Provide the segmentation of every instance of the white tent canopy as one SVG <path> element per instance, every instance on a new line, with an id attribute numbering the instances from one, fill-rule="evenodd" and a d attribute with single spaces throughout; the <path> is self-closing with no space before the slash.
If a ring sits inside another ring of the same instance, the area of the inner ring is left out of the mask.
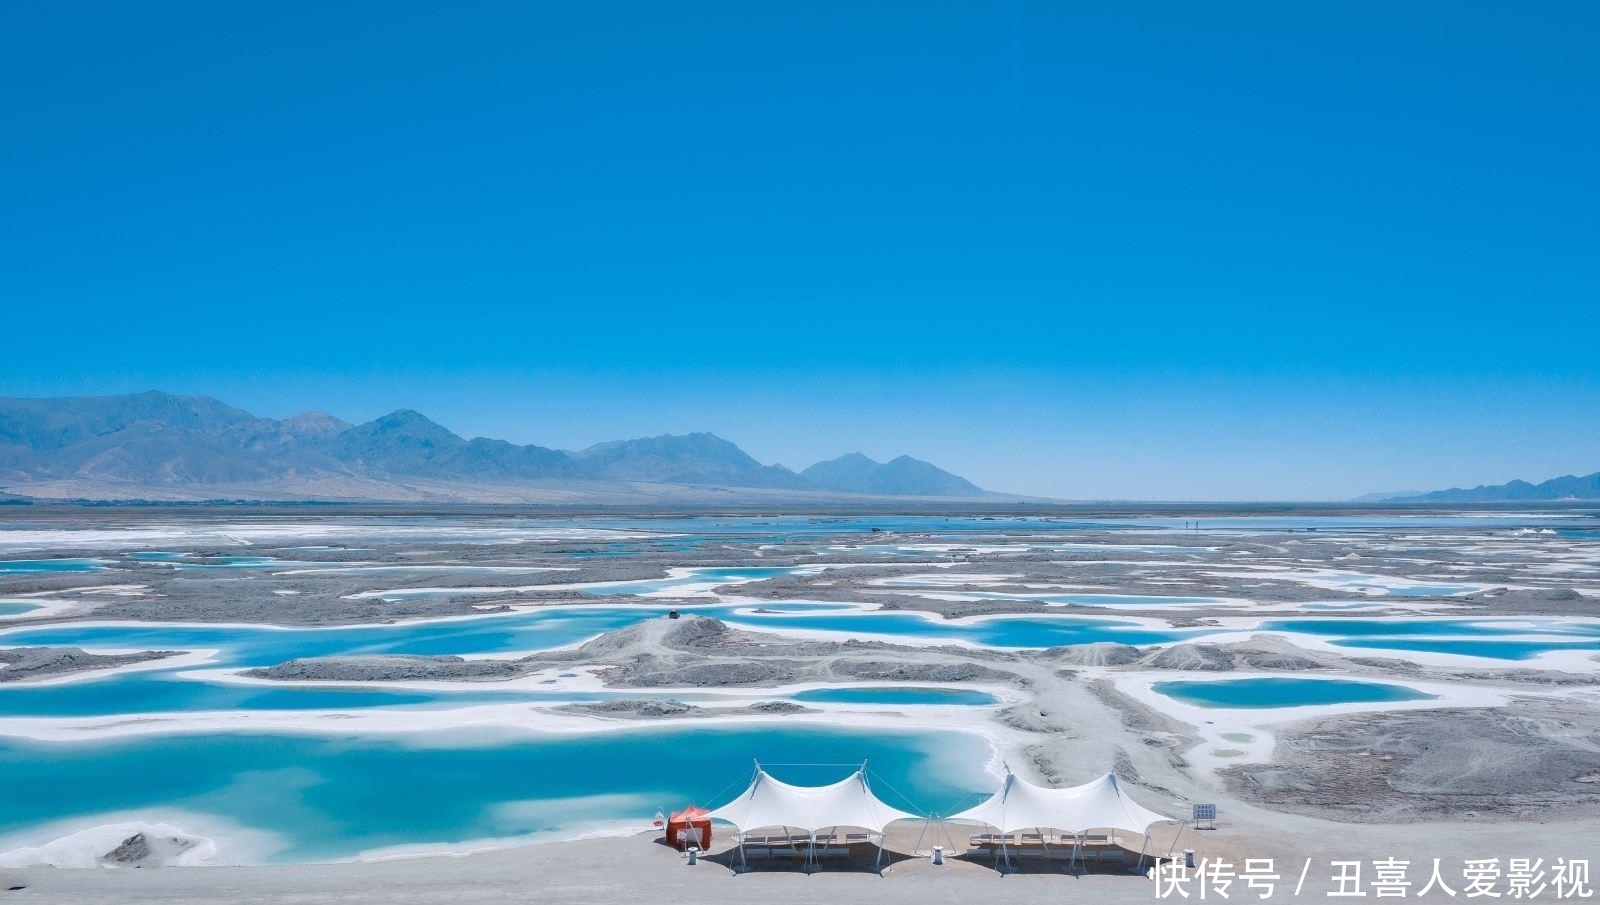
<path id="1" fill-rule="evenodd" d="M 758 765 L 752 782 L 744 792 L 731 802 L 711 812 L 711 817 L 732 823 L 742 832 L 763 827 L 786 827 L 814 833 L 824 828 L 859 827 L 880 835 L 888 823 L 903 819 L 924 819 L 919 816 L 891 807 L 880 800 L 872 793 L 863 769 L 858 769 L 849 777 L 829 785 L 811 787 L 791 785 L 775 779 Z"/>
<path id="2" fill-rule="evenodd" d="M 947 819 L 979 822 L 993 827 L 1003 834 L 1038 828 L 1050 828 L 1076 834 L 1092 829 L 1112 829 L 1144 834 L 1151 823 L 1174 820 L 1147 809 L 1123 794 L 1114 773 L 1108 773 L 1086 784 L 1068 788 L 1046 788 L 1029 783 L 1008 772 L 999 790 L 987 800 Z"/>

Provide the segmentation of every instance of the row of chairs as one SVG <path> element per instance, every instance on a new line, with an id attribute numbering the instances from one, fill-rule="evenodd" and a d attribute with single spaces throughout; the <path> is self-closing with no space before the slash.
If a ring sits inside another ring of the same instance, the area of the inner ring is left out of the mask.
<path id="1" fill-rule="evenodd" d="M 762 836 L 747 836 L 743 838 L 744 845 L 784 845 L 802 847 L 814 842 L 819 845 L 832 844 L 853 844 L 870 842 L 869 833 L 835 833 L 802 834 Z"/>
<path id="2" fill-rule="evenodd" d="M 744 857 L 752 859 L 768 858 L 777 859 L 781 858 L 802 859 L 807 857 L 807 849 L 803 847 L 760 845 L 754 845 L 747 843 L 744 849 Z M 842 859 L 850 857 L 849 846 L 820 846 L 810 852 L 810 856 L 820 859 Z"/>
<path id="3" fill-rule="evenodd" d="M 969 847 L 981 847 L 1005 845 L 1011 847 L 1037 846 L 1042 845 L 1071 847 L 1079 842 L 1079 837 L 1072 835 L 1063 835 L 1047 832 L 1021 833 L 1008 834 L 975 834 L 969 837 Z M 1108 845 L 1115 841 L 1112 834 L 1086 834 L 1080 838 L 1083 845 Z"/>
<path id="4" fill-rule="evenodd" d="M 803 835 L 751 836 L 743 838 L 744 856 L 758 858 L 804 858 L 809 854 L 818 859 L 846 859 L 850 857 L 852 845 L 868 842 L 870 837 L 865 833 L 837 833 L 833 834 L 818 834 L 814 837 Z"/>

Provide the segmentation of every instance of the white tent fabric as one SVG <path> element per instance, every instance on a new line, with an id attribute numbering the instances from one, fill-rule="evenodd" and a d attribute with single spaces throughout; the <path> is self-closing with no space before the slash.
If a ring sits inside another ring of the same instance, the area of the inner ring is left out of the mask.
<path id="1" fill-rule="evenodd" d="M 1049 788 L 1033 785 L 1008 772 L 999 790 L 985 802 L 946 819 L 978 822 L 994 827 L 1002 834 L 1036 828 L 1050 828 L 1076 834 L 1092 829 L 1114 829 L 1143 834 L 1151 823 L 1174 820 L 1143 807 L 1122 793 L 1114 772 L 1082 785 L 1068 788 Z"/>
<path id="2" fill-rule="evenodd" d="M 859 769 L 849 777 L 834 784 L 814 787 L 796 786 L 775 779 L 758 766 L 750 787 L 735 800 L 711 812 L 711 817 L 732 823 L 742 832 L 763 827 L 788 827 L 813 833 L 822 829 L 836 827 L 859 827 L 880 835 L 888 823 L 902 819 L 922 819 L 920 816 L 896 809 L 879 800 L 871 791 L 864 771 Z"/>

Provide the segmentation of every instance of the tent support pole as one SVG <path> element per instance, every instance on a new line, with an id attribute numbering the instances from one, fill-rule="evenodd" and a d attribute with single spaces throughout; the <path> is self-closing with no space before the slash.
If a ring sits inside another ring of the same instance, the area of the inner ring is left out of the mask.
<path id="1" fill-rule="evenodd" d="M 1069 874 L 1075 875 L 1078 868 L 1080 855 L 1082 848 L 1085 832 L 1081 832 L 1075 835 L 1073 848 L 1069 863 L 1068 870 Z"/>
<path id="2" fill-rule="evenodd" d="M 1147 829 L 1144 835 L 1144 839 L 1141 847 L 1139 859 L 1136 866 L 1136 871 L 1142 870 L 1144 861 L 1146 857 L 1146 852 L 1149 843 L 1150 835 Z"/>
<path id="3" fill-rule="evenodd" d="M 806 844 L 803 850 L 794 843 L 792 828 L 785 825 L 784 829 L 789 838 L 792 852 L 802 859 L 802 871 L 808 871 L 810 864 L 813 847 L 814 835 L 808 831 Z"/>
<path id="4" fill-rule="evenodd" d="M 1188 821 L 1184 820 L 1179 822 L 1179 828 L 1167 853 L 1167 857 L 1170 859 L 1177 846 L 1183 831 L 1188 825 Z"/>
<path id="5" fill-rule="evenodd" d="M 956 850 L 956 845 L 953 839 L 949 834 L 948 825 L 941 816 L 939 822 L 940 829 L 950 847 L 950 850 L 953 854 Z"/>
<path id="6" fill-rule="evenodd" d="M 923 842 L 930 824 L 935 819 L 934 817 L 925 818 L 924 825 L 913 847 L 913 855 L 921 855 L 922 842 Z"/>

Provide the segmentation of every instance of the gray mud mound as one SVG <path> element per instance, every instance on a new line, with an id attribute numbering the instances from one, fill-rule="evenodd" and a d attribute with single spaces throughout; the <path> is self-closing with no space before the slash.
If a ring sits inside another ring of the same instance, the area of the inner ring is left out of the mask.
<path id="1" fill-rule="evenodd" d="M 1161 669 L 1211 671 L 1228 671 L 1234 668 L 1233 655 L 1222 646 L 1207 644 L 1178 644 L 1145 657 L 1141 664 L 1147 667 Z"/>
<path id="2" fill-rule="evenodd" d="M 1274 635 L 1259 634 L 1252 637 L 1248 643 L 1231 645 L 1236 665 L 1245 668 L 1266 671 L 1300 671 L 1326 668 L 1333 665 L 1342 665 L 1338 658 L 1332 658 L 1333 662 L 1323 662 L 1330 659 L 1326 653 L 1313 653 L 1297 646 L 1282 638 Z"/>
<path id="3" fill-rule="evenodd" d="M 637 718 L 658 718 L 687 716 L 702 709 L 682 702 L 669 700 L 650 700 L 619 699 L 593 703 L 582 703 L 566 705 L 554 709 L 563 712 L 603 716 Z"/>
<path id="4" fill-rule="evenodd" d="M 371 655 L 300 659 L 245 672 L 251 677 L 292 681 L 500 680 L 527 676 L 552 668 L 603 667 L 594 673 L 612 687 L 655 688 L 761 687 L 799 682 L 852 680 L 951 683 L 985 681 L 1019 683 L 1017 675 L 972 661 L 1007 656 L 957 648 L 917 649 L 913 660 L 890 659 L 898 649 L 878 642 L 796 640 L 737 630 L 713 618 L 656 619 L 605 633 L 576 648 L 538 652 L 518 659 L 469 659 L 453 656 Z"/>
<path id="5" fill-rule="evenodd" d="M 108 655 L 90 653 L 75 647 L 20 647 L 0 650 L 0 683 L 23 681 L 117 667 L 167 658 L 180 653 L 175 651 L 147 651 L 136 653 Z"/>
<path id="6" fill-rule="evenodd" d="M 172 837 L 149 838 L 145 833 L 137 833 L 125 839 L 115 848 L 100 857 L 100 863 L 106 867 L 160 867 L 194 846 L 195 842 L 191 839 Z"/>
<path id="7" fill-rule="evenodd" d="M 1355 822 L 1418 821 L 1441 817 L 1497 816 L 1520 820 L 1600 815 L 1600 785 L 1591 778 L 1600 772 L 1600 713 L 1578 702 L 1527 700 L 1506 708 L 1421 710 L 1349 716 L 1298 724 L 1279 738 L 1272 765 L 1240 765 L 1220 772 L 1230 792 L 1268 808 Z"/>
<path id="8" fill-rule="evenodd" d="M 243 674 L 251 677 L 288 681 L 366 681 L 508 679 L 522 674 L 523 670 L 516 661 L 485 659 L 469 660 L 456 656 L 375 655 L 371 656 L 294 659 L 275 666 L 248 670 Z"/>
<path id="9" fill-rule="evenodd" d="M 102 856 L 102 861 L 121 865 L 134 864 L 146 860 L 151 854 L 151 849 L 147 839 L 143 833 L 139 833 L 126 839 L 114 849 Z"/>
<path id="10" fill-rule="evenodd" d="M 974 663 L 916 663 L 872 660 L 860 661 L 840 659 L 831 666 L 835 674 L 848 676 L 858 679 L 875 681 L 940 682 L 1009 681 L 1017 678 L 1012 674 Z"/>
<path id="11" fill-rule="evenodd" d="M 1130 664 L 1138 660 L 1142 655 L 1139 649 L 1129 645 L 1107 642 L 1099 642 L 1082 646 L 1049 648 L 1041 652 L 1041 657 L 1046 658 L 1053 662 L 1084 666 L 1118 666 Z"/>
<path id="12" fill-rule="evenodd" d="M 1236 660 L 1239 664 L 1250 669 L 1266 671 L 1300 671 L 1320 669 L 1324 667 L 1314 660 L 1304 657 L 1272 651 L 1242 651 Z"/>
<path id="13" fill-rule="evenodd" d="M 1533 615 L 1600 615 L 1600 600 L 1586 595 L 1573 588 L 1496 588 L 1451 599 L 1460 605 L 1489 608 L 1499 612 Z"/>
<path id="14" fill-rule="evenodd" d="M 700 718 L 722 715 L 783 715 L 815 712 L 812 708 L 786 701 L 759 702 L 745 707 L 715 710 L 673 700 L 651 699 L 617 699 L 603 702 L 571 704 L 553 708 L 557 712 L 622 719 L 655 719 Z"/>
<path id="15" fill-rule="evenodd" d="M 772 701 L 770 702 L 759 702 L 747 708 L 751 713 L 770 714 L 791 714 L 813 712 L 813 708 L 809 708 L 796 703 L 785 701 Z"/>

